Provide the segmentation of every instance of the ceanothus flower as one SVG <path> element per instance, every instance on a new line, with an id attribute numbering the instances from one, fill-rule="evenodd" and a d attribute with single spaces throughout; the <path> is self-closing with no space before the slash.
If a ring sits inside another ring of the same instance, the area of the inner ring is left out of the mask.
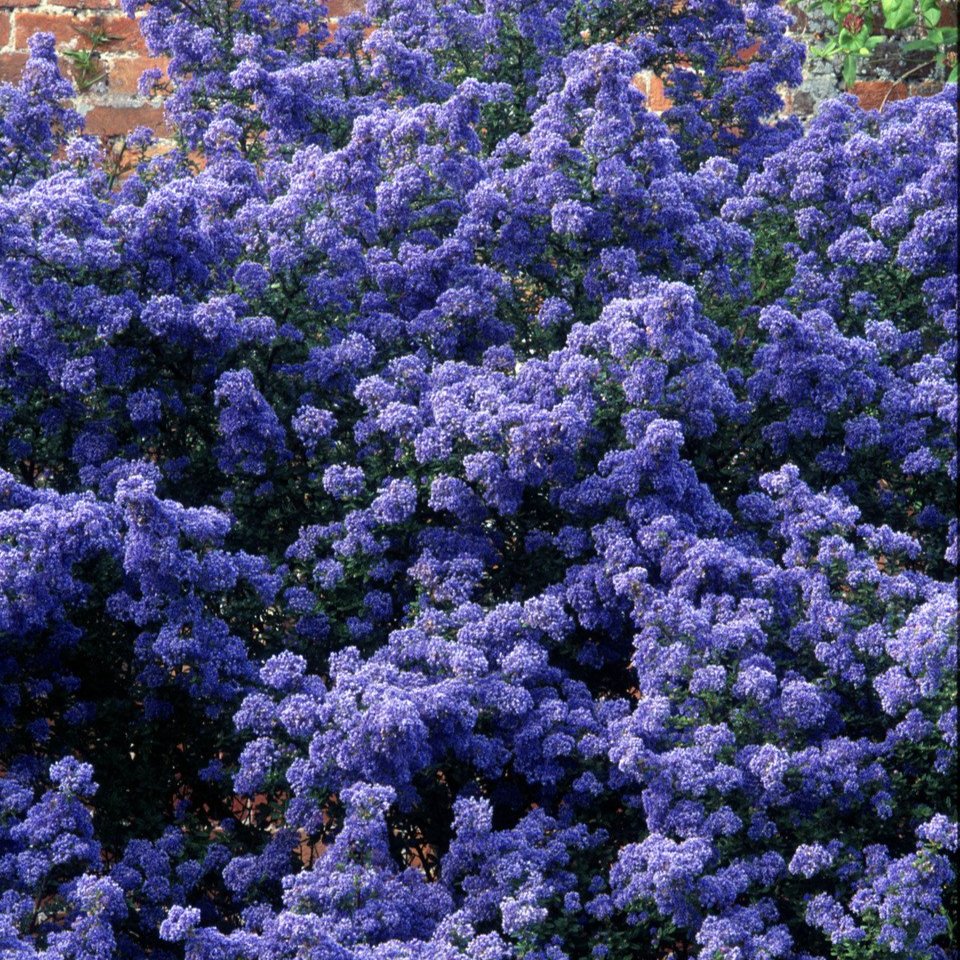
<path id="1" fill-rule="evenodd" d="M 144 76 L 144 91 L 163 90 L 171 143 L 137 130 L 127 139 L 123 173 L 78 126 L 50 37 L 34 39 L 21 84 L 0 84 L 0 841 L 0 952 L 40 960 L 153 956 L 208 960 L 557 960 L 634 955 L 819 960 L 851 956 L 953 957 L 956 742 L 956 91 L 889 104 L 879 114 L 830 100 L 807 127 L 778 115 L 803 58 L 780 3 L 375 0 L 331 27 L 326 6 L 307 0 L 132 1 L 147 47 L 168 65 Z M 662 84 L 670 108 L 653 113 L 643 84 Z"/>

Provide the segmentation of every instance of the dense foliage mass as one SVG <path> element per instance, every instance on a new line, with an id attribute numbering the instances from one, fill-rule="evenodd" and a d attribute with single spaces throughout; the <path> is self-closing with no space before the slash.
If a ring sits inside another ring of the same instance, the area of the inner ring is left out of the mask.
<path id="1" fill-rule="evenodd" d="M 79 129 L 49 36 L 36 36 L 21 84 L 0 86 L 0 953 L 10 960 L 513 960 L 946 960 L 955 956 L 956 744 L 956 90 L 866 114 L 849 99 L 827 103 L 808 130 L 774 117 L 803 60 L 777 4 L 656 0 L 375 0 L 332 32 L 315 0 L 154 0 L 138 12 L 149 47 L 171 57 L 167 110 L 180 147 L 162 150 L 141 130 L 127 144 L 141 160 L 121 183 Z M 649 110 L 634 77 L 643 70 L 662 78 L 674 105 L 661 116 Z"/>

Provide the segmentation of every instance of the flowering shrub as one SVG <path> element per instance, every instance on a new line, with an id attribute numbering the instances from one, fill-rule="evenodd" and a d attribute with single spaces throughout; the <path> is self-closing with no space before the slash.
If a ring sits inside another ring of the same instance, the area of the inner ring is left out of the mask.
<path id="1" fill-rule="evenodd" d="M 170 56 L 168 113 L 179 147 L 159 153 L 147 130 L 128 139 L 141 162 L 119 185 L 69 109 L 50 37 L 36 37 L 21 84 L 0 86 L 0 953 L 8 958 L 208 960 L 683 960 L 944 960 L 955 955 L 956 749 L 956 91 L 866 114 L 845 99 L 827 104 L 807 131 L 774 116 L 803 59 L 776 3 L 372 2 L 331 32 L 323 6 L 294 0 L 192 4 L 154 0 L 140 20 L 152 51 Z M 662 79 L 673 106 L 653 114 L 633 78 L 645 69 Z"/>

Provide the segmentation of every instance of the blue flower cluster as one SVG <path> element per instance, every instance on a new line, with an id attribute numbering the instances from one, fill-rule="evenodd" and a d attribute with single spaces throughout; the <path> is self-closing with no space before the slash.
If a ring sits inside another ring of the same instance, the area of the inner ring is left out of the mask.
<path id="1" fill-rule="evenodd" d="M 121 179 L 69 109 L 51 37 L 37 36 L 20 85 L 0 84 L 0 957 L 23 960 L 941 960 L 956 957 L 957 549 L 957 91 L 864 112 L 849 98 L 827 103 L 807 130 L 776 116 L 803 59 L 779 3 L 654 0 L 375 0 L 333 28 L 315 0 L 128 0 L 154 53 L 171 58 L 167 78 L 149 71 L 142 88 L 165 87 L 174 149 L 139 129 L 127 139 L 132 171 Z M 671 108 L 650 111 L 638 74 L 664 84 Z"/>

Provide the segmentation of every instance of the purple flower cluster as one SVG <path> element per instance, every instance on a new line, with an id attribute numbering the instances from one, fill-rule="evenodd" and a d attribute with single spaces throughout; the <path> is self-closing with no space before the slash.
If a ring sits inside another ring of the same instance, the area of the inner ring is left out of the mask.
<path id="1" fill-rule="evenodd" d="M 130 1 L 152 50 L 171 59 L 163 85 L 178 147 L 159 150 L 146 130 L 131 138 L 142 159 L 119 184 L 69 109 L 51 38 L 37 37 L 21 84 L 0 86 L 0 954 L 21 960 L 850 960 L 948 960 L 956 955 L 957 545 L 956 90 L 866 113 L 846 99 L 827 103 L 806 131 L 776 116 L 803 60 L 778 3 L 375 0 L 331 31 L 324 6 L 307 0 Z M 642 70 L 659 77 L 674 105 L 654 114 L 634 80 Z"/>

